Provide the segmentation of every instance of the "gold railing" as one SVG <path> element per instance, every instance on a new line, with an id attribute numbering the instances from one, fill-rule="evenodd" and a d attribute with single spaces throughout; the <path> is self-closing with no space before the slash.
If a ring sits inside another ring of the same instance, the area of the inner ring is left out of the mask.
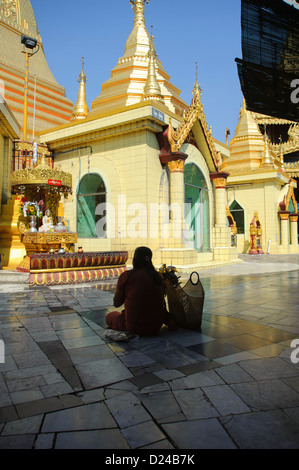
<path id="1" fill-rule="evenodd" d="M 50 168 L 54 167 L 53 159 L 47 147 L 43 145 L 37 144 L 33 142 L 15 141 L 14 143 L 13 162 L 13 166 L 14 170 L 20 170 L 32 168 L 40 163 L 42 157 L 45 156 L 47 164 Z"/>

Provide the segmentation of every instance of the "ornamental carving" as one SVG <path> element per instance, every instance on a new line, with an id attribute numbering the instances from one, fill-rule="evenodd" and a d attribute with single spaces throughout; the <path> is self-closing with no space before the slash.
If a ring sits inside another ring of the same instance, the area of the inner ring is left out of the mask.
<path id="1" fill-rule="evenodd" d="M 214 179 L 213 181 L 216 189 L 225 188 L 226 186 L 226 178 L 216 178 L 218 179 Z"/>
<path id="2" fill-rule="evenodd" d="M 146 3 L 148 4 L 150 0 L 130 0 L 131 6 L 135 13 L 135 25 L 140 25 L 145 24 L 144 13 L 144 3 Z"/>
<path id="3" fill-rule="evenodd" d="M 214 143 L 212 135 L 212 130 L 208 128 L 203 108 L 200 97 L 202 91 L 197 81 L 193 89 L 193 97 L 191 105 L 183 112 L 183 121 L 175 131 L 173 127 L 171 119 L 169 119 L 169 124 L 168 137 L 172 152 L 177 152 L 181 147 L 188 137 L 197 119 L 199 119 L 213 159 L 216 168 L 219 169 L 222 164 L 222 160 L 220 152 L 217 152 Z"/>
<path id="4" fill-rule="evenodd" d="M 279 207 L 281 211 L 289 211 L 289 206 L 291 201 L 292 201 L 295 212 L 297 209 L 297 202 L 295 197 L 293 185 L 291 184 L 290 183 L 287 195 L 285 195 L 282 202 L 280 202 Z"/>
<path id="5" fill-rule="evenodd" d="M 54 169 L 49 167 L 46 162 L 44 156 L 39 164 L 35 168 L 31 168 L 22 170 L 17 170 L 13 172 L 12 177 L 11 185 L 16 189 L 22 192 L 22 188 L 24 188 L 28 185 L 48 185 L 50 181 L 59 182 L 59 185 L 54 185 L 53 187 L 61 188 L 61 192 L 71 192 L 72 184 L 72 175 L 63 171 L 59 169 Z"/>
<path id="6" fill-rule="evenodd" d="M 289 212 L 280 212 L 280 216 L 281 220 L 285 220 L 284 221 L 288 220 L 289 216 Z"/>
<path id="7" fill-rule="evenodd" d="M 217 173 L 211 173 L 210 176 L 211 181 L 213 181 L 216 189 L 225 188 L 226 188 L 227 179 L 229 175 L 229 173 L 224 172 L 221 172 Z"/>
<path id="8" fill-rule="evenodd" d="M 22 151 L 33 152 L 33 144 L 32 142 L 16 141 L 15 144 L 15 150 Z M 43 145 L 37 144 L 37 154 L 41 155 L 42 156 L 51 156 L 51 152 L 49 151 L 48 147 Z"/>
<path id="9" fill-rule="evenodd" d="M 298 161 L 296 162 L 285 163 L 285 170 L 288 177 L 293 178 L 298 178 L 299 176 L 299 163 Z"/>
<path id="10" fill-rule="evenodd" d="M 184 167 L 185 161 L 183 160 L 175 160 L 177 161 L 172 161 L 168 162 L 168 167 L 171 173 L 183 173 L 184 171 Z"/>
<path id="11" fill-rule="evenodd" d="M 0 0 L 0 9 L 1 15 L 13 22 L 17 21 L 17 0 Z"/>
<path id="12" fill-rule="evenodd" d="M 269 144 L 270 147 L 273 152 L 278 155 L 282 152 L 284 155 L 287 154 L 295 152 L 299 150 L 299 124 L 297 123 L 293 123 L 289 128 L 288 133 L 288 137 L 289 137 L 287 142 L 280 144 Z"/>

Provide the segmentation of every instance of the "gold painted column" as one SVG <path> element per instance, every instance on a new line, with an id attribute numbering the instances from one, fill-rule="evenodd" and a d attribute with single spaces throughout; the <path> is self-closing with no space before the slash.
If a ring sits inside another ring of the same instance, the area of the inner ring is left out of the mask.
<path id="1" fill-rule="evenodd" d="M 214 182 L 215 188 L 215 226 L 227 226 L 226 206 L 227 208 L 226 185 L 227 179 L 230 173 L 222 172 L 212 173 L 211 172 L 210 177 L 211 181 Z"/>
<path id="2" fill-rule="evenodd" d="M 280 212 L 281 228 L 281 245 L 285 246 L 289 245 L 289 214 L 291 214 L 287 211 L 282 211 Z"/>
<path id="3" fill-rule="evenodd" d="M 291 245 L 293 245 L 297 246 L 298 244 L 298 214 L 290 214 L 290 235 L 291 235 L 290 239 Z"/>

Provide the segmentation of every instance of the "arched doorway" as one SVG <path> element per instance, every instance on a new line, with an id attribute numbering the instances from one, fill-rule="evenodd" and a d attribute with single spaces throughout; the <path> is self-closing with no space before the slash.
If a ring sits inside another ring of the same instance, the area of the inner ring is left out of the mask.
<path id="1" fill-rule="evenodd" d="M 194 248 L 200 252 L 206 252 L 210 251 L 210 220 L 209 197 L 208 189 L 206 181 L 202 172 L 193 162 L 185 165 L 184 171 L 185 193 L 185 218 L 190 227 L 189 236 L 189 243 L 191 248 Z"/>
<path id="2" fill-rule="evenodd" d="M 97 223 L 104 215 L 96 215 L 96 209 L 99 204 L 106 203 L 106 188 L 103 179 L 97 174 L 88 174 L 83 177 L 80 183 L 77 198 L 77 230 L 79 238 L 89 238 L 104 237 L 104 230 L 102 235 L 96 234 L 96 227 Z"/>

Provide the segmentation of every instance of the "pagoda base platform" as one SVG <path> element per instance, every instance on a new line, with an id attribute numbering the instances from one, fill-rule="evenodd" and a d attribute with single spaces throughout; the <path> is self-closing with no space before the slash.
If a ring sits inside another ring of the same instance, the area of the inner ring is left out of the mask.
<path id="1" fill-rule="evenodd" d="M 29 274 L 29 284 L 31 287 L 36 286 L 51 286 L 77 284 L 114 279 L 118 278 L 126 269 L 126 263 L 128 259 L 128 252 L 123 251 L 119 252 L 97 252 L 54 254 L 50 253 L 35 253 L 30 255 L 30 265 L 28 270 Z"/>

